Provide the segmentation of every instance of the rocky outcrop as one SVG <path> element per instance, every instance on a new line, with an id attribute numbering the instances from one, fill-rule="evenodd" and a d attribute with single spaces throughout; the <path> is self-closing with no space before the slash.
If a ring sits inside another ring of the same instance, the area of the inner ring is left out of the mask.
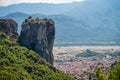
<path id="1" fill-rule="evenodd" d="M 21 45 L 25 46 L 30 49 L 34 50 L 36 52 L 44 58 L 50 63 L 53 64 L 53 52 L 52 54 L 53 47 L 55 36 L 55 31 L 54 22 L 50 19 L 42 19 L 29 17 L 27 20 L 26 18 L 22 25 L 22 30 L 20 36 L 20 41 Z"/>
<path id="2" fill-rule="evenodd" d="M 12 40 L 16 39 L 18 35 L 17 30 L 17 24 L 14 20 L 10 19 L 0 19 L 0 32 L 2 32 L 6 33 L 6 34 L 10 40 Z"/>

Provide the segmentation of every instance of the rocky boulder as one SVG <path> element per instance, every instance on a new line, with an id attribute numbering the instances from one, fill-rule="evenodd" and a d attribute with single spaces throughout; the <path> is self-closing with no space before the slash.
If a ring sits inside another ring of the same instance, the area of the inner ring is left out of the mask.
<path id="1" fill-rule="evenodd" d="M 18 35 L 17 30 L 17 26 L 18 26 L 16 22 L 14 20 L 10 19 L 0 19 L 0 32 L 2 32 L 6 33 L 6 34 L 10 40 L 12 40 L 16 39 Z"/>
<path id="2" fill-rule="evenodd" d="M 20 41 L 21 45 L 25 46 L 30 49 L 34 50 L 36 52 L 45 59 L 51 64 L 53 65 L 53 52 L 52 54 L 53 47 L 55 36 L 55 29 L 53 20 L 49 19 L 42 19 L 29 17 L 27 20 L 26 18 L 22 25 L 22 30 L 20 36 Z"/>

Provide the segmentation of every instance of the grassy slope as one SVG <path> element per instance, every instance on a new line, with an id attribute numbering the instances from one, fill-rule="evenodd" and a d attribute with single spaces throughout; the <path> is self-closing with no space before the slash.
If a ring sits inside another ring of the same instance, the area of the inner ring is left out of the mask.
<path id="1" fill-rule="evenodd" d="M 15 42 L 10 41 L 7 39 L 6 38 L 5 34 L 1 33 L 0 34 L 0 80 L 73 80 L 75 79 L 66 74 L 58 70 L 56 70 L 48 63 L 36 53 L 33 51 L 21 46 L 17 43 L 14 41 Z"/>

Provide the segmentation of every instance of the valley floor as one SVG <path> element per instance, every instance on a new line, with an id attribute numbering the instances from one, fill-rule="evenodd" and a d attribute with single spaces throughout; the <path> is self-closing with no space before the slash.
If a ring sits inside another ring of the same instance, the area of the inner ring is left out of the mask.
<path id="1" fill-rule="evenodd" d="M 54 47 L 53 51 L 54 55 L 54 65 L 56 68 L 61 70 L 65 72 L 66 73 L 70 74 L 75 77 L 79 79 L 80 80 L 86 79 L 91 80 L 92 80 L 92 79 L 94 75 L 94 71 L 99 67 L 101 67 L 104 71 L 104 73 L 108 73 L 107 72 L 117 60 L 120 55 L 120 46 L 73 46 L 75 47 L 71 46 L 67 46 L 69 47 Z"/>

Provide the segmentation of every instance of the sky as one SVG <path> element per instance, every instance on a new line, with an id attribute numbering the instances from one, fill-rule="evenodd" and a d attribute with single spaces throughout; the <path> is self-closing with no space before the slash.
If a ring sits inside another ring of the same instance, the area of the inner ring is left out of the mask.
<path id="1" fill-rule="evenodd" d="M 42 3 L 40 2 L 45 3 L 70 3 L 76 1 L 84 1 L 82 0 L 0 0 L 0 6 L 5 6 L 13 4 L 24 3 Z"/>

